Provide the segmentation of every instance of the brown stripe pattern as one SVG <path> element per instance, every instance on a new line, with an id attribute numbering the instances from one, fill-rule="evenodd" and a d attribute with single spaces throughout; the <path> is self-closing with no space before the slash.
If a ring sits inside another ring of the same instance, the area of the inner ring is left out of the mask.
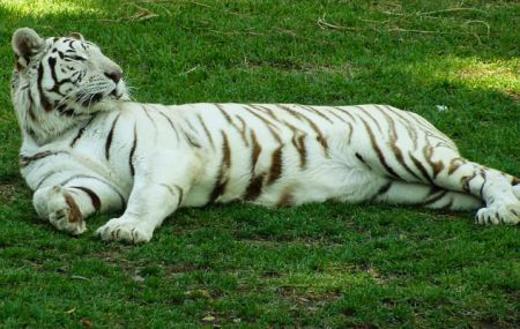
<path id="1" fill-rule="evenodd" d="M 231 151 L 228 139 L 226 134 L 222 130 L 221 133 L 223 141 L 222 146 L 222 150 L 223 154 L 216 181 L 213 189 L 210 194 L 208 203 L 214 203 L 217 199 L 217 198 L 225 193 L 225 189 L 228 182 L 228 177 L 227 179 L 226 174 L 229 170 L 231 163 Z"/>

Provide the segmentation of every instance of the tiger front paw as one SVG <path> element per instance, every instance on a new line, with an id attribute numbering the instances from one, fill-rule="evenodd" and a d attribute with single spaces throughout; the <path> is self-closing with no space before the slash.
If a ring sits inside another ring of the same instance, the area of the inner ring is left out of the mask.
<path id="1" fill-rule="evenodd" d="M 148 242 L 151 240 L 153 233 L 153 229 L 150 229 L 146 223 L 140 220 L 122 216 L 122 217 L 109 220 L 106 224 L 97 229 L 96 234 L 98 236 L 105 241 L 122 241 L 135 244 Z"/>
<path id="2" fill-rule="evenodd" d="M 54 186 L 49 191 L 47 207 L 48 209 L 48 218 L 51 224 L 59 230 L 66 232 L 73 235 L 79 235 L 87 230 L 86 225 L 81 212 L 73 196 L 60 186 Z"/>
<path id="3" fill-rule="evenodd" d="M 501 224 L 514 225 L 520 223 L 520 205 L 519 201 L 514 203 L 510 203 L 491 205 L 485 208 L 481 208 L 476 215 L 475 222 L 479 224 Z"/>

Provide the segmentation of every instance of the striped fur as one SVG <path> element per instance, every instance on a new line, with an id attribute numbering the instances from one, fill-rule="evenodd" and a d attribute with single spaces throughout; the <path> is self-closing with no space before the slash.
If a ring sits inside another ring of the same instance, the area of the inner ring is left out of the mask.
<path id="1" fill-rule="evenodd" d="M 114 63 L 103 56 L 97 47 L 81 39 L 51 38 L 36 50 L 24 55 L 16 33 L 12 42 L 15 51 L 23 60 L 14 71 L 13 100 L 24 138 L 21 154 L 21 171 L 29 186 L 35 191 L 34 204 L 38 213 L 58 228 L 76 234 L 85 231 L 84 219 L 95 212 L 125 210 L 121 217 L 112 219 L 96 231 L 104 240 L 149 241 L 155 228 L 179 207 L 195 207 L 241 200 L 267 206 L 289 206 L 328 200 L 347 202 L 385 202 L 457 210 L 477 209 L 477 223 L 516 224 L 520 219 L 520 202 L 515 195 L 516 178 L 467 160 L 460 155 L 453 141 L 420 116 L 385 105 L 329 106 L 311 106 L 291 104 L 212 104 L 206 103 L 169 106 L 125 101 L 126 93 L 122 79 L 101 92 L 97 91 L 93 107 L 74 104 L 72 116 L 56 107 L 65 99 L 76 99 L 81 82 L 60 94 L 55 92 L 66 77 L 56 77 L 66 58 L 59 56 L 59 50 L 76 57 L 75 50 L 107 77 L 117 64 L 95 66 L 100 57 L 106 63 Z M 96 73 L 85 70 L 85 77 Z M 92 56 L 88 48 L 97 49 Z M 61 127 L 55 131 L 45 127 Z"/>

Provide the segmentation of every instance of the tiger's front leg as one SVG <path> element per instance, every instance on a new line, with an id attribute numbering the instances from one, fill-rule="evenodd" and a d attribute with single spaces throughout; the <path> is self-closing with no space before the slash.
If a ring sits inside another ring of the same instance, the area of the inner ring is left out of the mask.
<path id="1" fill-rule="evenodd" d="M 196 172 L 197 164 L 192 161 L 189 155 L 184 154 L 180 155 L 167 152 L 158 152 L 157 154 L 149 156 L 136 166 L 135 170 L 134 183 L 125 212 L 121 217 L 112 219 L 97 230 L 96 234 L 106 241 L 113 240 L 134 243 L 142 243 L 150 241 L 156 228 L 160 226 L 165 219 L 181 206 L 183 200 L 190 188 L 193 177 Z"/>
<path id="2" fill-rule="evenodd" d="M 85 219 L 96 212 L 105 212 L 114 211 L 123 208 L 125 203 L 125 199 L 121 192 L 109 182 L 101 178 L 94 175 L 77 174 L 60 183 L 47 185 L 36 190 L 33 197 L 33 205 L 40 218 L 46 219 L 59 230 L 64 231 L 73 235 L 79 235 L 87 230 Z"/>

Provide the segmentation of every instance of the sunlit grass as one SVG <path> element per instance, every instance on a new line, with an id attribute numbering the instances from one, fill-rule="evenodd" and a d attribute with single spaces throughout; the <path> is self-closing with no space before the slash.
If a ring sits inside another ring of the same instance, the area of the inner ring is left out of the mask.
<path id="1" fill-rule="evenodd" d="M 460 61 L 461 67 L 453 75 L 453 79 L 471 87 L 483 89 L 492 89 L 504 92 L 510 92 L 512 91 L 520 93 L 520 60 L 516 59 L 508 60 L 498 60 L 486 63 L 481 61 L 476 58 L 471 58 Z"/>
<path id="2" fill-rule="evenodd" d="M 46 15 L 69 15 L 80 14 L 85 17 L 102 14 L 102 12 L 98 6 L 97 8 L 91 0 L 77 0 L 73 1 L 67 0 L 0 0 L 0 5 L 7 9 L 8 13 L 16 17 L 30 17 L 35 19 L 40 18 Z"/>

